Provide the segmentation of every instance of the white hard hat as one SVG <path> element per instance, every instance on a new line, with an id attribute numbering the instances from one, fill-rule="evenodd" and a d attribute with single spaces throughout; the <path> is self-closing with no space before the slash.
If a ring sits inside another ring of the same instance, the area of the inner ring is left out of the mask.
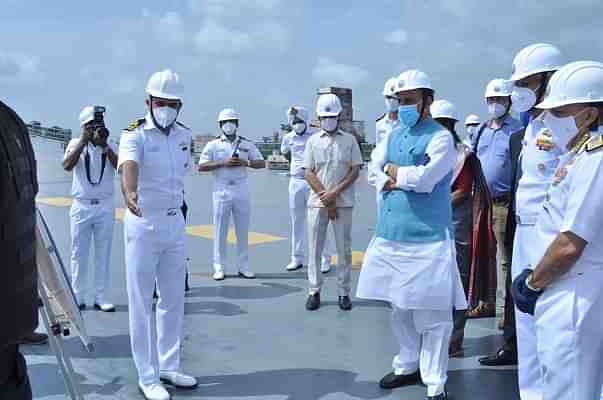
<path id="1" fill-rule="evenodd" d="M 151 96 L 154 97 L 171 100 L 181 100 L 183 91 L 183 87 L 180 81 L 178 74 L 174 73 L 169 69 L 168 69 L 154 73 L 149 79 L 146 88 L 146 93 Z"/>
<path id="2" fill-rule="evenodd" d="M 512 75 L 510 80 L 517 81 L 534 74 L 545 72 L 558 70 L 564 64 L 562 54 L 558 48 L 550 44 L 539 43 L 526 47 L 519 52 L 514 59 L 512 67 Z"/>
<path id="3" fill-rule="evenodd" d="M 226 121 L 231 120 L 239 120 L 240 118 L 238 112 L 233 109 L 229 108 L 228 108 L 221 110 L 218 116 L 218 122 Z"/>
<path id="4" fill-rule="evenodd" d="M 92 106 L 87 106 L 82 109 L 82 110 L 79 116 L 80 126 L 82 126 L 93 120 L 94 120 L 94 107 Z"/>
<path id="5" fill-rule="evenodd" d="M 417 70 L 409 70 L 400 74 L 397 79 L 396 88 L 395 93 L 417 89 L 429 89 L 433 90 L 430 78 L 427 74 L 421 71 Z"/>
<path id="6" fill-rule="evenodd" d="M 479 116 L 478 116 L 474 114 L 471 114 L 467 116 L 465 120 L 465 125 L 478 124 L 482 123 L 481 122 Z"/>
<path id="7" fill-rule="evenodd" d="M 383 91 L 383 96 L 395 96 L 396 92 L 396 87 L 398 79 L 394 77 L 389 79 L 388 79 L 385 84 Z"/>
<path id="8" fill-rule="evenodd" d="M 305 122 L 309 121 L 309 112 L 305 107 L 299 106 L 292 106 L 288 108 L 287 113 L 288 123 L 292 123 L 295 116 Z"/>
<path id="9" fill-rule="evenodd" d="M 592 103 L 603 102 L 603 63 L 592 61 L 578 61 L 566 65 L 557 71 L 550 79 L 543 101 L 536 106 L 538 109 L 550 109 L 570 104 Z"/>
<path id="10" fill-rule="evenodd" d="M 455 106 L 449 101 L 440 99 L 433 102 L 430 108 L 430 111 L 433 118 L 445 118 L 452 119 L 456 121 L 459 121 L 457 110 Z"/>
<path id="11" fill-rule="evenodd" d="M 487 85 L 484 97 L 486 98 L 493 97 L 498 97 L 511 96 L 514 87 L 513 82 L 508 80 L 502 79 L 493 79 Z"/>
<path id="12" fill-rule="evenodd" d="M 335 117 L 339 115 L 342 110 L 342 106 L 339 98 L 334 94 L 324 94 L 319 96 L 316 107 L 316 112 L 319 117 Z"/>

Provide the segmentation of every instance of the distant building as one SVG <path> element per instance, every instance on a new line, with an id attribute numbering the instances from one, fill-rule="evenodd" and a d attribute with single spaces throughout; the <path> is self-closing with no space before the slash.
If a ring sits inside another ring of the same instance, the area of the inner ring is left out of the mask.
<path id="1" fill-rule="evenodd" d="M 208 142 L 215 139 L 217 135 L 211 134 L 198 134 L 193 136 L 191 148 L 192 152 L 192 156 L 195 164 L 197 164 L 199 160 L 201 154 L 204 148 Z"/>
<path id="2" fill-rule="evenodd" d="M 72 130 L 56 126 L 50 127 L 43 127 L 39 121 L 32 121 L 26 125 L 30 136 L 37 136 L 53 140 L 61 141 L 66 143 L 70 141 L 72 137 Z"/>

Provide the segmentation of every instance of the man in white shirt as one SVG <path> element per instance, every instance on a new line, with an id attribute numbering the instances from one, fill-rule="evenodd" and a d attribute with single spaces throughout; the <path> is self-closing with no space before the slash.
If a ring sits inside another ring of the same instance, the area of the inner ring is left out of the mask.
<path id="1" fill-rule="evenodd" d="M 104 123 L 105 108 L 100 106 L 86 106 L 80 114 L 81 135 L 79 139 L 72 139 L 67 146 L 62 165 L 66 171 L 73 171 L 72 195 L 74 200 L 70 211 L 71 243 L 71 284 L 80 309 L 86 309 L 86 294 L 89 250 L 94 238 L 95 269 L 95 292 L 94 309 L 111 313 L 116 308 L 106 300 L 106 293 L 110 284 L 110 266 L 114 221 L 114 202 L 113 198 L 115 170 L 117 166 L 117 151 L 115 146 L 108 141 L 109 132 Z"/>
<path id="2" fill-rule="evenodd" d="M 247 168 L 260 169 L 265 167 L 265 162 L 262 155 L 252 141 L 238 134 L 239 120 L 239 114 L 235 110 L 227 108 L 219 112 L 218 123 L 223 135 L 208 143 L 203 150 L 199 162 L 198 170 L 202 172 L 211 171 L 214 176 L 213 207 L 214 231 L 214 280 L 221 280 L 225 279 L 225 267 L 227 247 L 227 237 L 231 213 L 233 217 L 237 241 L 238 261 L 238 273 L 240 277 L 247 279 L 255 279 L 255 274 L 249 269 L 248 252 L 248 236 L 251 210 Z"/>

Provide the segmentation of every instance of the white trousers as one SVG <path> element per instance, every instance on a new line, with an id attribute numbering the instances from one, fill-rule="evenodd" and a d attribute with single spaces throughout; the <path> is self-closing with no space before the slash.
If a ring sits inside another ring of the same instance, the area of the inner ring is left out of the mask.
<path id="1" fill-rule="evenodd" d="M 538 353 L 543 369 L 543 400 L 600 400 L 603 378 L 603 269 L 590 270 L 577 274 L 570 272 L 547 288 L 537 302 L 535 310 L 535 319 Z"/>
<path id="2" fill-rule="evenodd" d="M 308 184 L 303 178 L 291 177 L 289 184 L 289 200 L 291 227 L 291 261 L 297 264 L 304 264 L 305 260 L 306 246 L 306 215 L 308 198 L 311 190 Z M 326 263 L 330 264 L 332 256 L 336 254 L 334 240 L 333 229 L 330 229 L 326 236 L 326 241 L 322 255 L 322 264 Z"/>
<path id="3" fill-rule="evenodd" d="M 518 356 L 518 384 L 521 400 L 542 400 L 543 377 L 541 364 L 539 360 L 536 343 L 536 330 L 533 316 L 522 312 L 515 308 L 516 328 Z M 537 239 L 535 229 L 535 225 L 518 224 L 515 235 L 514 240 L 512 263 L 512 279 L 516 278 L 525 268 L 535 268 L 538 261 L 539 254 L 535 254 L 533 241 Z"/>
<path id="4" fill-rule="evenodd" d="M 238 266 L 238 271 L 246 271 L 249 269 L 248 254 L 248 238 L 250 219 L 250 197 L 248 183 L 244 182 L 231 185 L 216 183 L 213 194 L 214 244 L 214 267 L 215 271 L 225 271 L 227 256 L 227 239 L 231 214 L 234 221 L 234 225 L 237 242 Z"/>
<path id="5" fill-rule="evenodd" d="M 159 382 L 159 371 L 178 371 L 180 362 L 180 349 L 184 310 L 185 248 L 185 225 L 181 209 L 176 209 L 152 212 L 145 208 L 142 219 L 126 211 L 124 224 L 127 290 L 128 294 L 130 335 L 133 358 L 139 375 L 139 382 L 146 385 Z M 156 307 L 156 314 L 152 312 L 154 286 L 156 281 L 159 298 Z"/>
<path id="6" fill-rule="evenodd" d="M 351 289 L 351 268 L 352 258 L 351 239 L 352 217 L 353 207 L 347 207 L 343 208 L 337 208 L 338 217 L 333 221 L 329 220 L 326 208 L 307 208 L 308 224 L 309 250 L 308 277 L 309 281 L 309 291 L 311 295 L 320 291 L 323 283 L 323 276 L 320 270 L 321 258 L 324 249 L 328 226 L 332 224 L 334 233 L 337 256 L 337 263 L 336 270 L 339 296 L 348 296 Z"/>
<path id="7" fill-rule="evenodd" d="M 453 327 L 452 312 L 445 310 L 422 310 L 400 309 L 392 304 L 392 328 L 399 342 L 400 350 L 399 354 L 394 357 L 392 365 L 396 375 L 405 375 L 413 373 L 420 369 L 421 377 L 427 388 L 429 396 L 436 396 L 443 392 L 447 378 L 447 371 L 449 358 L 448 353 L 448 346 Z"/>
<path id="8" fill-rule="evenodd" d="M 90 201 L 74 199 L 70 212 L 71 248 L 71 284 L 77 300 L 80 304 L 86 301 L 87 276 L 89 261 L 89 253 L 91 242 L 94 241 L 95 271 L 95 303 L 100 304 L 106 302 L 106 292 L 110 284 L 110 267 L 114 220 L 114 213 L 113 198 L 94 204 Z"/>

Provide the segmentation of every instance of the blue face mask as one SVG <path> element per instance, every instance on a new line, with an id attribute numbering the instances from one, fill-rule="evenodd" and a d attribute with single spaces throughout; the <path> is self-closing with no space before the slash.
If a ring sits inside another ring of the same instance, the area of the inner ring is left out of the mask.
<path id="1" fill-rule="evenodd" d="M 420 116 L 417 110 L 417 104 L 412 104 L 410 105 L 401 105 L 398 109 L 398 118 L 401 124 L 410 128 L 414 126 L 418 123 Z"/>

